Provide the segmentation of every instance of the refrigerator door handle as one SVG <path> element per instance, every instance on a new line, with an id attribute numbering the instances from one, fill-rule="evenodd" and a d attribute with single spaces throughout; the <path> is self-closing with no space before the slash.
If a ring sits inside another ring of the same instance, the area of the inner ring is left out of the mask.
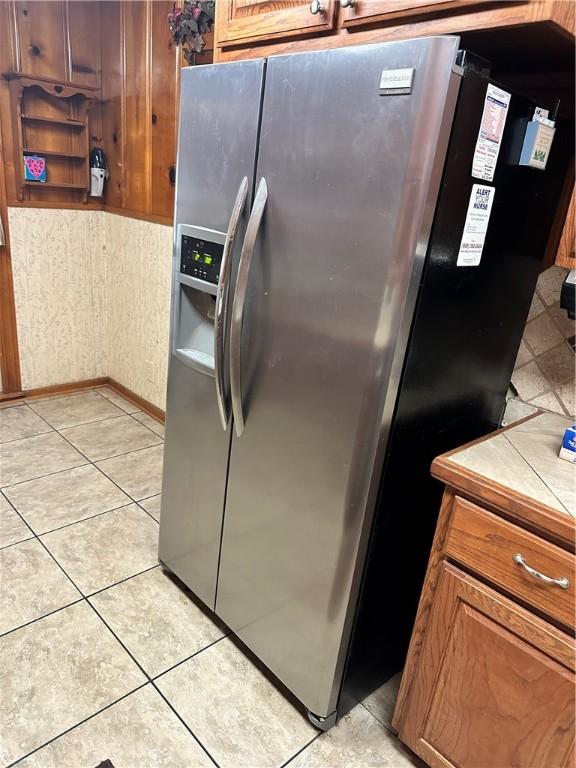
<path id="1" fill-rule="evenodd" d="M 230 330 L 230 381 L 232 408 L 236 433 L 239 438 L 243 433 L 245 425 L 242 400 L 241 379 L 241 348 L 243 315 L 250 268 L 257 236 L 267 200 L 268 192 L 266 181 L 262 177 L 255 196 L 241 252 L 236 285 L 232 309 L 232 316 Z"/>
<path id="2" fill-rule="evenodd" d="M 224 350 L 225 332 L 229 285 L 232 260 L 231 256 L 239 222 L 245 206 L 249 184 L 246 175 L 241 181 L 229 222 L 222 257 L 220 275 L 217 289 L 214 322 L 214 368 L 218 408 L 223 431 L 227 430 L 229 414 L 225 390 L 223 371 L 224 367 Z"/>

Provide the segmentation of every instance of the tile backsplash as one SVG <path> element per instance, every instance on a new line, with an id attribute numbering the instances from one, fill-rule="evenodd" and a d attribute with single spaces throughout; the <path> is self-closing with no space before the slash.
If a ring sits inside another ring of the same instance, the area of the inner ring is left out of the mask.
<path id="1" fill-rule="evenodd" d="M 529 313 L 512 378 L 512 384 L 518 394 L 509 405 L 506 416 L 506 422 L 512 421 L 511 414 L 516 418 L 520 418 L 536 408 L 541 408 L 572 417 L 575 413 L 575 369 L 574 338 L 576 324 L 560 306 L 560 292 L 567 270 L 552 266 L 540 275 Z"/>

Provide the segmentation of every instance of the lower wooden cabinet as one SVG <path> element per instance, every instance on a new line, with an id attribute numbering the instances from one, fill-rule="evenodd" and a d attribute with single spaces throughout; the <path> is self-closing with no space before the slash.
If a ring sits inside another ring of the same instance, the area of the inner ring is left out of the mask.
<path id="1" fill-rule="evenodd" d="M 418 663 L 414 670 L 399 732 L 400 738 L 431 766 L 456 766 L 470 768 L 567 768 L 574 765 L 574 646 L 567 635 L 449 563 L 442 562 Z"/>

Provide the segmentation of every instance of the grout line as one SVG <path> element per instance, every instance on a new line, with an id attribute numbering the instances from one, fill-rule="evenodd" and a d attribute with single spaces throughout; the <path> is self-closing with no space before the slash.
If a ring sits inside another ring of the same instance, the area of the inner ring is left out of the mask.
<path id="1" fill-rule="evenodd" d="M 147 450 L 150 448 L 156 447 L 164 444 L 164 440 L 160 436 L 156 435 L 159 439 L 159 442 L 149 446 L 129 451 L 102 459 L 98 459 L 93 462 L 89 460 L 96 465 L 99 463 L 113 459 L 119 458 L 120 456 L 124 456 L 132 453 L 136 453 L 142 451 Z M 66 439 L 65 436 L 62 435 L 63 438 Z M 151 434 L 156 434 L 155 432 Z M 156 495 L 155 493 L 151 495 Z M 62 433 L 57 433 L 60 434 Z"/>
<path id="2" fill-rule="evenodd" d="M 12 633 L 36 623 L 39 621 L 57 613 L 73 605 L 75 605 L 81 602 L 85 599 L 81 592 L 80 595 L 77 599 L 70 602 L 44 614 L 22 624 L 14 627 L 0 634 L 0 638 L 3 638 Z"/>
<path id="3" fill-rule="evenodd" d="M 161 445 L 163 442 L 160 437 L 160 442 L 151 444 L 147 446 L 130 451 L 92 459 L 88 459 L 91 463 L 96 464 L 97 462 L 101 462 L 127 455 L 130 453 L 134 453 L 138 451 L 145 450 L 149 448 L 157 447 L 157 445 Z M 79 450 L 75 444 L 70 441 L 70 444 L 78 450 Z M 67 437 L 61 433 L 58 433 L 65 439 Z"/>
<path id="4" fill-rule="evenodd" d="M 508 443 L 529 468 L 538 478 L 544 486 L 558 502 L 566 513 L 570 516 L 570 512 L 562 501 L 535 468 L 507 436 L 504 432 L 504 436 Z"/>
<path id="5" fill-rule="evenodd" d="M 82 457 L 87 460 L 83 463 L 42 475 L 13 483 L 7 485 L 1 486 L 0 490 L 4 492 L 14 487 L 22 485 L 22 484 L 38 480 L 58 474 L 93 463 L 78 451 Z M 61 435 L 56 430 L 56 434 Z M 9 501 L 9 499 L 5 493 L 4 494 Z M 68 440 L 67 442 L 72 445 Z"/>
<path id="6" fill-rule="evenodd" d="M 161 495 L 161 492 L 157 493 L 159 494 L 153 494 L 150 496 L 145 497 L 137 502 L 140 503 L 144 501 L 147 501 L 151 499 L 155 498 L 160 495 Z"/>
<path id="7" fill-rule="evenodd" d="M 140 663 L 114 631 L 92 603 L 88 600 L 86 600 L 90 606 L 116 640 L 142 672 L 154 688 L 160 695 L 176 715 L 191 735 L 212 761 L 218 768 L 218 764 L 197 737 L 189 726 L 164 695 L 155 684 L 153 680 Z"/>
<path id="8" fill-rule="evenodd" d="M 187 730 L 217 768 L 219 768 L 219 764 L 200 740 L 194 733 L 190 727 L 161 690 L 159 689 L 154 680 L 149 681 L 153 687 Z"/>
<path id="9" fill-rule="evenodd" d="M 0 552 L 6 549 L 31 540 L 31 539 L 36 538 L 36 536 L 33 531 L 31 531 L 32 535 L 18 541 L 0 547 Z M 17 514 L 18 514 L 16 510 L 14 510 Z"/>
<path id="10" fill-rule="evenodd" d="M 134 502 L 130 500 L 129 502 L 113 508 L 104 510 L 68 523 L 62 525 L 55 528 L 37 533 L 34 531 L 35 535 L 41 537 L 46 535 L 63 529 L 108 513 L 119 510 L 132 505 Z M 29 527 L 32 526 L 28 523 Z"/>
<path id="11" fill-rule="evenodd" d="M 159 526 L 159 520 L 156 519 L 152 513 L 145 509 L 140 503 L 141 502 L 135 502 L 139 508 L 152 518 Z"/>
<path id="12" fill-rule="evenodd" d="M 99 389 L 95 389 L 101 397 L 102 397 L 107 401 L 112 403 L 129 415 L 133 415 L 131 414 L 142 410 L 141 408 L 107 385 L 103 385 Z M 114 401 L 114 397 L 120 398 L 130 405 L 134 407 L 136 411 L 129 412 L 124 410 L 124 409 L 121 405 L 117 405 Z M 104 394 L 99 390 L 104 388 L 107 388 L 109 392 L 113 393 L 113 397 L 109 397 Z"/>
<path id="13" fill-rule="evenodd" d="M 89 593 L 82 593 L 86 599 L 88 599 L 105 591 L 136 577 L 160 567 L 159 563 L 154 564 L 154 565 L 137 572 L 129 576 L 112 583 L 93 592 Z"/>
<path id="14" fill-rule="evenodd" d="M 177 668 L 221 641 L 229 637 L 230 632 L 228 632 L 192 654 L 174 664 L 151 678 L 151 682 L 156 682 L 163 676 Z"/>
<path id="15" fill-rule="evenodd" d="M 77 604 L 82 602 L 86 602 L 96 614 L 119 644 L 142 672 L 148 681 L 161 697 L 186 729 L 187 730 L 217 768 L 219 767 L 217 762 L 207 749 L 197 737 L 189 726 L 167 698 L 154 682 L 154 681 L 147 673 L 141 665 L 127 648 L 114 631 L 110 627 L 97 610 L 92 604 L 88 598 L 105 590 L 110 588 L 131 578 L 133 578 L 140 574 L 133 574 L 129 577 L 120 581 L 110 585 L 89 595 L 85 595 L 82 591 L 74 581 L 69 575 L 64 568 L 48 548 L 39 536 L 32 531 L 33 536 L 29 538 L 35 538 L 41 545 L 64 574 L 78 591 L 82 596 L 79 600 L 72 604 Z M 61 733 L 57 736 L 41 745 L 36 749 L 20 758 L 9 766 L 6 768 L 11 768 L 11 766 L 15 765 L 26 757 L 40 749 L 66 733 L 76 727 L 90 719 L 100 712 L 108 708 L 122 699 L 118 699 L 100 710 L 84 720 L 77 723 L 68 730 Z M 87 459 L 88 464 L 92 465 L 97 467 L 102 474 L 106 477 L 108 477 L 97 465 L 96 463 L 89 460 L 81 451 L 77 451 L 80 455 Z M 120 698 L 124 698 L 140 688 L 144 687 L 148 683 L 145 683 L 141 686 L 140 686 L 127 694 Z M 57 434 L 59 434 L 62 438 L 64 440 L 71 445 L 72 444 L 66 437 L 56 430 Z M 138 507 L 142 509 L 143 512 L 148 512 L 139 506 L 137 500 L 133 499 L 129 494 L 125 494 L 130 498 L 136 503 Z M 15 513 L 21 518 L 23 522 L 27 525 L 25 520 L 14 506 Z M 143 573 L 159 566 L 159 564 L 157 564 L 139 573 Z M 111 478 L 107 478 L 125 493 Z M 37 619 L 29 623 L 34 623 L 41 620 L 42 616 L 41 618 Z M 58 610 L 61 610 L 70 606 L 65 606 L 62 608 Z M 199 653 L 206 648 L 204 648 L 196 653 Z M 139 451 L 133 451 L 134 454 Z M 71 446 L 77 450 L 75 446 Z M 30 478 L 33 479 L 40 479 L 38 478 Z M 153 496 L 159 494 L 152 494 Z M 152 498 L 150 496 L 145 498 Z M 37 414 L 42 418 L 44 417 Z M 138 449 L 141 450 L 147 450 L 145 449 Z M 222 637 L 217 640 L 223 639 Z M 50 473 L 53 474 L 58 474 L 56 473 Z M 42 420 L 46 421 L 45 419 Z M 152 517 L 151 515 L 148 516 Z M 213 645 L 214 643 L 210 644 Z"/>
<path id="16" fill-rule="evenodd" d="M 32 755 L 75 729 L 121 701 L 131 695 L 144 688 L 150 683 L 145 682 L 131 690 L 117 699 L 101 708 L 94 713 L 88 716 L 74 725 L 58 734 L 26 754 L 6 766 L 6 768 L 11 768 Z"/>
<path id="17" fill-rule="evenodd" d="M 316 741 L 319 738 L 323 735 L 324 731 L 318 731 L 313 737 L 310 741 L 309 741 L 293 755 L 286 761 L 279 768 L 284 768 L 287 766 Z"/>
<path id="18" fill-rule="evenodd" d="M 27 435 L 23 437 L 15 438 L 8 440 L 0 441 L 0 445 L 8 445 L 14 442 L 27 439 L 30 437 L 34 437 L 39 436 L 44 434 L 48 434 L 52 431 L 56 431 L 53 427 L 48 430 L 36 433 L 31 435 Z"/>

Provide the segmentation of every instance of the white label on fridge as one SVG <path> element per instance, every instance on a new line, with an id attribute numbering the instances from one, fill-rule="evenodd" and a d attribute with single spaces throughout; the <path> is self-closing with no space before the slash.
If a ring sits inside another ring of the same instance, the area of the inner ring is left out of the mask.
<path id="1" fill-rule="evenodd" d="M 472 176 L 487 181 L 493 180 L 509 106 L 511 95 L 505 91 L 491 84 L 488 84 L 480 127 L 475 149 L 472 166 Z"/>
<path id="2" fill-rule="evenodd" d="M 472 190 L 468 206 L 465 224 L 457 260 L 457 266 L 476 266 L 480 263 L 496 188 L 478 184 L 474 184 Z"/>

